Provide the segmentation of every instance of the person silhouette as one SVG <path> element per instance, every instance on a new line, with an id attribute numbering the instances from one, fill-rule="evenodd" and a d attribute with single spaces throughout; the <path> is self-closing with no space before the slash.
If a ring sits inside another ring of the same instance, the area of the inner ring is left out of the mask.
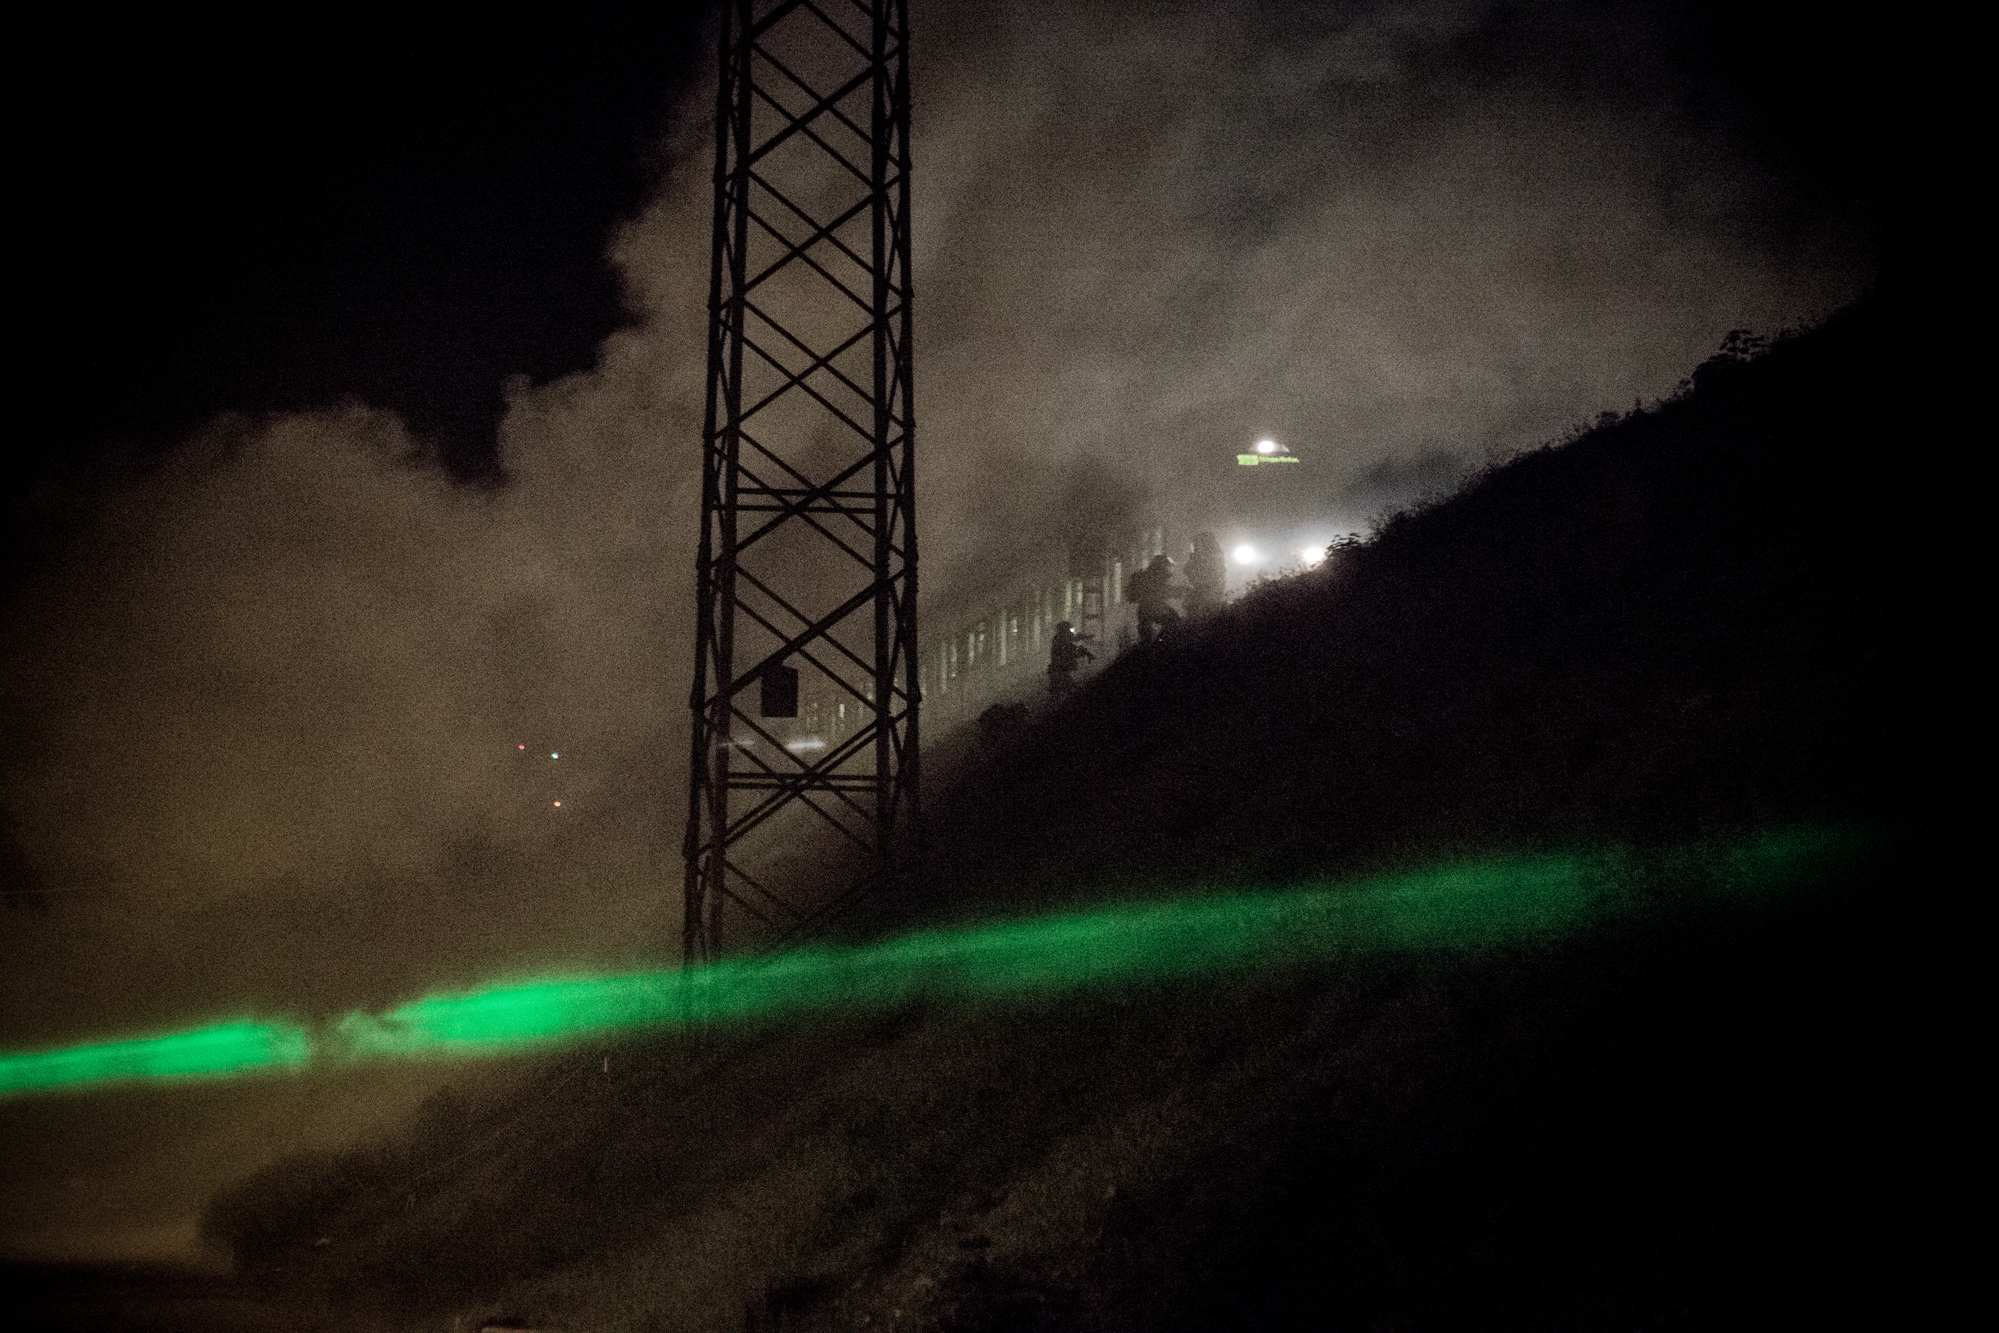
<path id="1" fill-rule="evenodd" d="M 1194 536 L 1186 567 L 1186 577 L 1189 587 L 1185 600 L 1186 611 L 1190 617 L 1204 615 L 1219 609 L 1223 604 L 1227 573 L 1225 559 L 1219 541 L 1212 532 L 1201 532 Z"/>
<path id="2" fill-rule="evenodd" d="M 1074 676 L 1083 660 L 1094 660 L 1094 655 L 1083 644 L 1070 621 L 1057 623 L 1051 640 L 1049 664 L 1047 670 L 1051 698 L 1062 698 L 1074 688 Z"/>
<path id="3" fill-rule="evenodd" d="M 1154 557 L 1146 568 L 1133 575 L 1127 586 L 1127 597 L 1137 605 L 1138 636 L 1140 643 L 1149 643 L 1167 633 L 1181 621 L 1181 614 L 1170 602 L 1176 591 L 1173 586 L 1174 566 L 1169 556 L 1161 554 Z"/>

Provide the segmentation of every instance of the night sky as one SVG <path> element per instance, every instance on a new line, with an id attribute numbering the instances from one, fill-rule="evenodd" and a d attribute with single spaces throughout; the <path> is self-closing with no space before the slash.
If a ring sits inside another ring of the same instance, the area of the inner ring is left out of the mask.
<path id="1" fill-rule="evenodd" d="M 0 694 L 9 744 L 0 765 L 0 1049 L 17 1050 L 248 1011 L 323 1015 L 513 971 L 620 964 L 671 952 L 677 878 L 707 246 L 711 46 L 698 5 L 571 6 L 545 17 L 312 12 L 252 23 L 174 14 L 53 19 L 47 99 L 21 133 L 25 354 L 7 457 Z M 1607 411 L 1666 396 L 1730 329 L 1808 325 L 1866 291 L 1894 234 L 1884 203 L 1890 85 L 1869 31 L 1805 25 L 1784 8 L 1714 4 L 1466 3 L 1095 5 L 918 4 L 913 17 L 917 383 L 928 610 L 945 613 L 1061 537 L 1066 496 L 1101 488 L 1175 524 L 1351 526 Z M 202 1193 L 283 1151 L 357 1134 L 436 1084 L 424 1071 L 397 1082 L 0 1105 L 0 1255 L 188 1254 Z M 1247 495 L 1228 463 L 1263 434 L 1305 457 L 1288 491 Z"/>
<path id="2" fill-rule="evenodd" d="M 570 8 L 559 23 L 544 15 L 353 11 L 262 24 L 181 15 L 141 18 L 101 32 L 79 20 L 55 45 L 58 79 L 71 93 L 27 142 L 36 184 L 25 219 L 34 236 L 37 349 L 47 434 L 67 449 L 116 443 L 167 449 L 219 413 L 313 409 L 355 399 L 397 411 L 458 478 L 495 474 L 494 432 L 510 375 L 541 383 L 591 365 L 600 340 L 627 317 L 604 251 L 611 229 L 645 205 L 665 164 L 662 147 L 679 92 L 703 61 L 699 5 Z"/>

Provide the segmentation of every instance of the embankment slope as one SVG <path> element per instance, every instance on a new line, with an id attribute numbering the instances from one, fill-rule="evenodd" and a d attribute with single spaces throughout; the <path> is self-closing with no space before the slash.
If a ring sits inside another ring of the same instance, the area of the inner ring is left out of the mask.
<path id="1" fill-rule="evenodd" d="M 1346 1329 L 1685 1327 L 1854 1313 L 1883 1293 L 1888 1251 L 1875 1194 L 1892 1175 L 1878 1091 L 1889 1084 L 1896 912 L 1923 884 L 1904 855 L 1921 831 L 1922 587 L 1899 319 L 1879 298 L 1760 355 L 1710 361 L 1683 394 L 1497 468 L 1314 574 L 1271 584 L 1172 643 L 1121 658 L 1060 712 L 932 799 L 932 862 L 919 890 L 844 921 L 856 937 L 942 920 L 1013 915 L 1091 896 L 1140 898 L 1216 886 L 1272 886 L 1506 849 L 1620 846 L 1657 871 L 1664 911 L 1536 945 L 1356 959 L 1350 966 L 801 1022 L 692 1042 L 577 1050 L 511 1067 L 372 1151 L 281 1165 L 215 1202 L 210 1229 L 234 1246 L 244 1278 L 352 1313 L 359 1326 L 430 1328 L 503 1315 L 548 1328 Z M 1668 854 L 1799 824 L 1857 830 L 1869 853 L 1816 864 L 1808 890 L 1756 908 L 1700 905 L 1701 858 Z"/>

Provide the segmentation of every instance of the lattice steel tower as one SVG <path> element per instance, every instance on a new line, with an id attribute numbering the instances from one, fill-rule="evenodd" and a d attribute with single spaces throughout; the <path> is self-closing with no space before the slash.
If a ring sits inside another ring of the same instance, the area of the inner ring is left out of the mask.
<path id="1" fill-rule="evenodd" d="M 684 953 L 689 962 L 717 956 L 726 919 L 740 913 L 777 935 L 793 933 L 907 867 L 918 818 L 917 573 L 910 334 L 909 121 L 905 0 L 725 0 L 721 25 L 703 490 L 685 883 Z M 800 822 L 818 825 L 846 854 L 812 853 L 810 874 L 799 874 Z"/>

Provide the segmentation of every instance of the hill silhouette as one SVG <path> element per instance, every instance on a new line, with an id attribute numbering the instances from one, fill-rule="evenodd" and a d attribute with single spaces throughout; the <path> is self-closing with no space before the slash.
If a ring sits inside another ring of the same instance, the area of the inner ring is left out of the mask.
<path id="1" fill-rule="evenodd" d="M 1908 467 L 1896 457 L 1905 333 L 1892 300 L 1879 297 L 1769 348 L 1736 337 L 1675 396 L 1498 467 L 1309 574 L 1270 583 L 1172 641 L 1130 653 L 1004 748 L 965 755 L 931 805 L 933 859 L 917 889 L 843 920 L 854 936 L 952 917 L 1012 914 L 1082 895 L 1141 897 L 1205 885 L 1267 885 L 1506 849 L 1619 845 L 1662 860 L 1754 830 L 1805 824 L 1871 828 L 1873 853 L 1819 866 L 1815 893 L 1754 909 L 1691 905 L 1548 945 L 1364 961 L 1336 970 L 811 1022 L 522 1061 L 431 1107 L 397 1142 L 275 1167 L 216 1200 L 208 1223 L 248 1280 L 316 1309 L 322 1327 L 470 1327 L 501 1316 L 547 1328 L 1346 1329 L 1690 1327 L 1854 1314 L 1882 1294 L 1878 1101 L 1892 903 L 1916 874 L 1900 860 L 1924 814 L 1914 765 L 1922 578 Z"/>
<path id="2" fill-rule="evenodd" d="M 1568 440 L 1490 469 L 1446 501 L 1396 517 L 1367 545 L 1337 552 L 1319 571 L 1270 583 L 1168 645 L 1123 656 L 1050 724 L 932 802 L 945 880 L 999 890 L 1276 878 L 1466 849 L 1608 838 L 1647 841 L 1797 819 L 1883 818 L 1906 811 L 1911 666 L 1924 633 L 1911 610 L 1930 576 L 1916 561 L 1912 468 L 1893 456 L 1902 370 L 1894 318 L 1879 298 L 1774 346 L 1738 333 L 1668 402 L 1605 418 Z"/>

